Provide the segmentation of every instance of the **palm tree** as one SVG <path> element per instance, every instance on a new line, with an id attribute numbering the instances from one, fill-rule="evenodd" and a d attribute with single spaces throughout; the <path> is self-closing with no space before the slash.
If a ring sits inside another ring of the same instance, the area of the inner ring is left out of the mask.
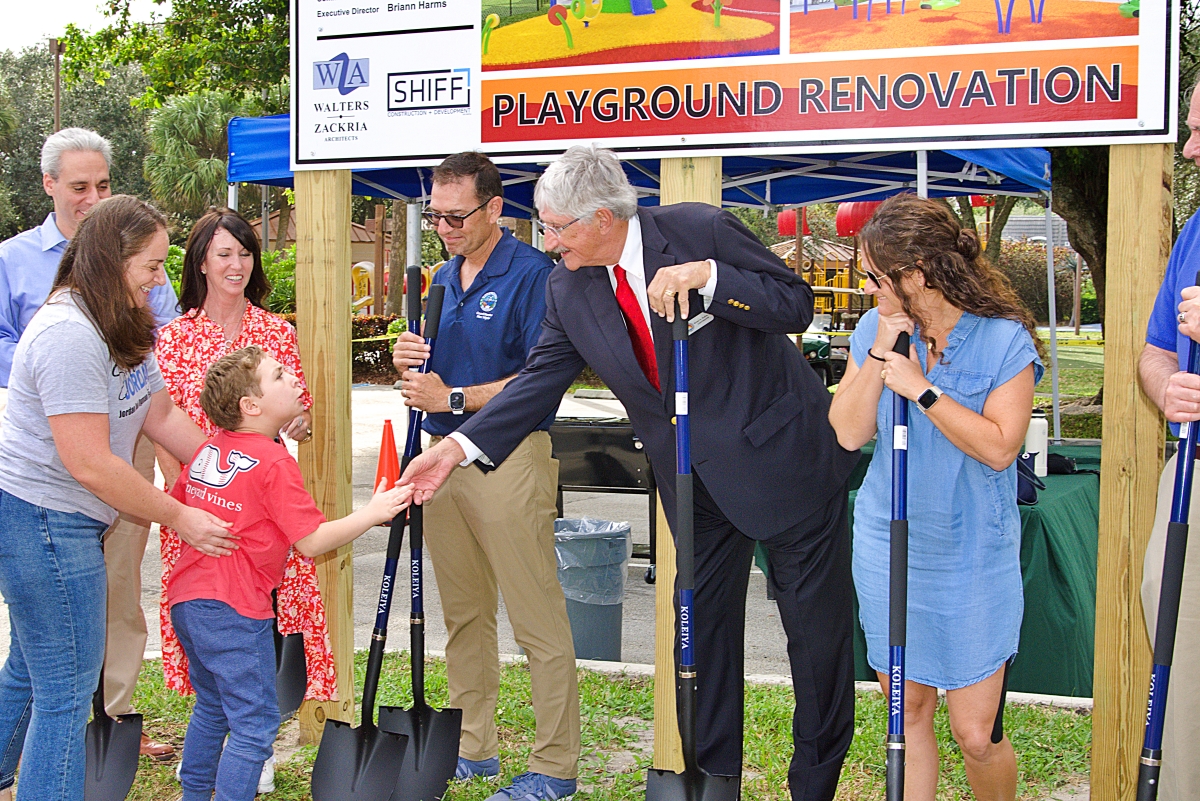
<path id="1" fill-rule="evenodd" d="M 152 115 L 148 127 L 150 150 L 144 161 L 144 173 L 155 199 L 169 212 L 189 216 L 200 215 L 209 205 L 224 205 L 226 193 L 227 126 L 230 119 L 249 111 L 244 101 L 224 92 L 201 92 L 195 94 L 173 97 Z"/>

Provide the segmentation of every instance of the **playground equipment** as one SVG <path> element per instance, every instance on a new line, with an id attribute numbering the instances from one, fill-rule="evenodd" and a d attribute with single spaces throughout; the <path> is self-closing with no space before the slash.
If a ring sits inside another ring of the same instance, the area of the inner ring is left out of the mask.
<path id="1" fill-rule="evenodd" d="M 562 5 L 552 5 L 546 14 L 551 24 L 562 27 L 565 36 L 568 49 L 574 48 L 573 38 L 568 24 L 566 20 L 568 13 L 567 7 Z"/>
<path id="2" fill-rule="evenodd" d="M 485 19 L 482 26 L 482 54 L 487 56 L 490 43 L 491 32 L 500 26 L 500 19 L 497 14 L 491 13 Z"/>

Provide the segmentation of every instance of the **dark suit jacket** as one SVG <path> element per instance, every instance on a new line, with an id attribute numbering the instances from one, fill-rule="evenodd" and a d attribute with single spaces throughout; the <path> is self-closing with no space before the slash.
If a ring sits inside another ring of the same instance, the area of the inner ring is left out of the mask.
<path id="1" fill-rule="evenodd" d="M 647 286 L 662 266 L 712 258 L 718 266 L 716 293 L 708 311 L 715 318 L 690 337 L 690 406 L 693 468 L 727 519 L 746 535 L 758 539 L 770 538 L 823 508 L 834 492 L 841 490 L 859 455 L 841 448 L 828 421 L 829 393 L 786 334 L 804 332 L 813 317 L 813 294 L 809 286 L 760 243 L 732 214 L 704 204 L 690 203 L 639 209 Z M 523 370 L 481 411 L 459 429 L 497 465 L 552 411 L 586 364 L 590 365 L 623 403 L 638 437 L 645 443 L 669 522 L 675 522 L 672 336 L 669 323 L 652 313 L 651 320 L 662 394 L 655 390 L 640 370 L 605 267 L 584 267 L 572 273 L 559 263 L 547 281 L 547 312 L 541 335 Z M 693 319 L 703 308 L 703 301 L 693 289 L 690 300 Z"/>

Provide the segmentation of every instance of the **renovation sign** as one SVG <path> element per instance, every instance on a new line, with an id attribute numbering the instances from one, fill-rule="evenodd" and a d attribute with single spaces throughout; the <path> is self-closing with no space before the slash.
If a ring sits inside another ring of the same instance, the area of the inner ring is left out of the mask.
<path id="1" fill-rule="evenodd" d="M 564 0 L 477 0 L 471 16 L 478 129 L 470 145 L 507 160 L 544 159 L 575 143 L 592 142 L 644 156 L 815 152 L 1175 141 L 1179 6 L 1169 0 L 1085 0 Z M 428 138 L 421 131 L 394 129 L 388 163 L 429 163 Z M 300 8 L 320 11 L 352 0 L 299 0 Z M 436 152 L 451 153 L 464 141 L 455 137 Z M 294 123 L 310 112 L 297 108 Z"/>

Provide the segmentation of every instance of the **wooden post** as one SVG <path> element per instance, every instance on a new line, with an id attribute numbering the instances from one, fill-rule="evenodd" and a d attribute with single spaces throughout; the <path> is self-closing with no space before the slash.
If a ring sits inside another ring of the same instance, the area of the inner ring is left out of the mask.
<path id="1" fill-rule="evenodd" d="M 674 595 L 676 553 L 672 537 L 661 534 L 669 531 L 660 497 L 657 542 L 655 685 L 654 742 L 653 768 L 681 773 L 684 769 L 681 744 L 677 721 L 675 682 L 674 644 L 676 631 Z M 665 204 L 694 201 L 721 206 L 721 157 L 693 158 L 662 159 L 660 171 L 660 203 Z"/>
<path id="2" fill-rule="evenodd" d="M 1135 798 L 1138 758 L 1142 746 L 1151 657 L 1140 597 L 1144 553 L 1154 518 L 1164 433 L 1159 411 L 1139 389 L 1136 365 L 1144 340 L 1149 315 L 1165 271 L 1171 244 L 1173 159 L 1171 144 L 1110 146 L 1107 272 L 1105 377 L 1096 608 L 1091 797 L 1094 801 L 1131 801 Z"/>
<path id="3" fill-rule="evenodd" d="M 309 389 L 313 397 L 313 439 L 299 448 L 299 463 L 306 487 L 327 519 L 340 518 L 352 511 L 351 386 L 351 326 L 349 300 L 351 257 L 350 228 L 351 173 L 346 170 L 295 172 L 297 227 L 296 268 L 297 320 L 299 347 Z M 317 569 L 337 674 L 338 702 L 305 702 L 299 713 L 302 742 L 319 742 L 327 717 L 352 722 L 354 709 L 352 545 L 317 558 Z"/>
<path id="4" fill-rule="evenodd" d="M 374 314 L 383 316 L 386 299 L 383 292 L 384 278 L 384 265 L 386 214 L 386 207 L 382 204 L 376 204 L 375 211 L 374 271 L 372 281 L 372 291 Z"/>

